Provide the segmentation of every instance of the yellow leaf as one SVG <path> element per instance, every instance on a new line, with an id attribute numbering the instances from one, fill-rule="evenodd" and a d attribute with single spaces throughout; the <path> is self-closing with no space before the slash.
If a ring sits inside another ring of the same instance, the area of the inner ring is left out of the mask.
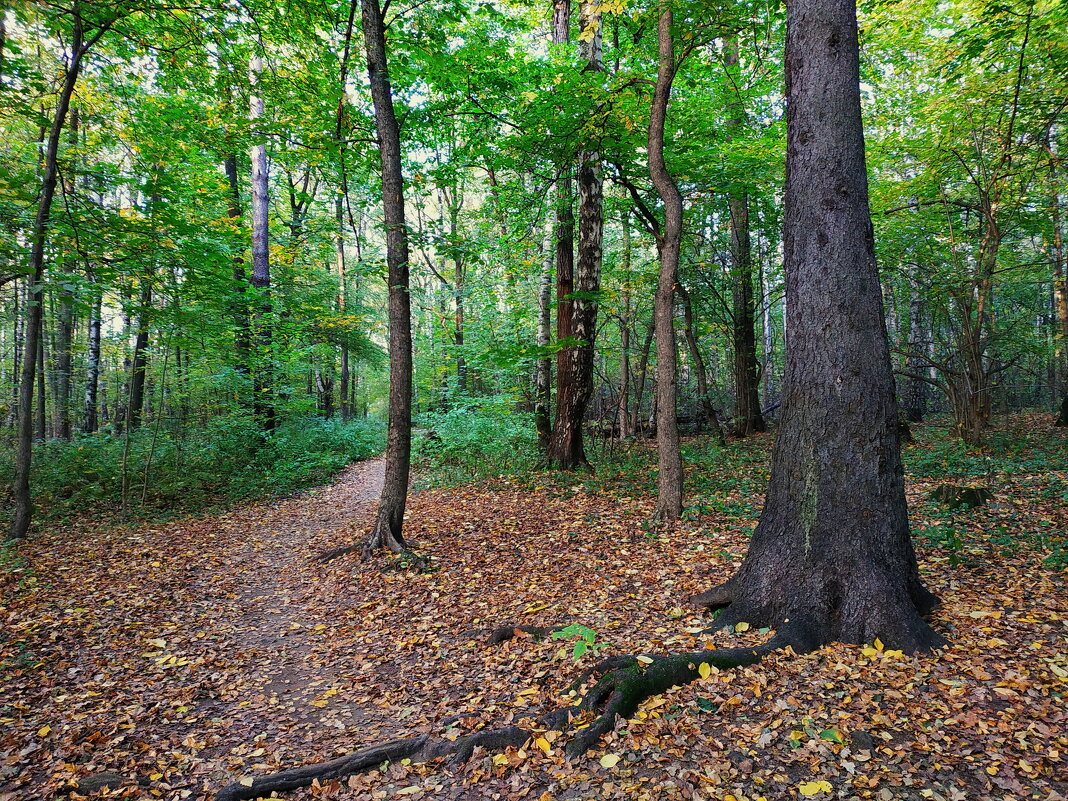
<path id="1" fill-rule="evenodd" d="M 882 642 L 879 638 L 875 638 L 874 645 L 878 651 L 884 651 L 884 646 Z"/>
<path id="2" fill-rule="evenodd" d="M 703 679 L 707 679 L 711 674 L 711 666 L 707 663 L 701 663 L 698 668 L 699 675 Z"/>
<path id="3" fill-rule="evenodd" d="M 244 777 L 239 780 L 239 784 L 248 787 L 252 787 L 254 782 L 253 777 Z"/>
<path id="4" fill-rule="evenodd" d="M 620 757 L 615 754 L 605 754 L 599 761 L 601 766 L 605 768 L 613 768 L 618 764 Z"/>
<path id="5" fill-rule="evenodd" d="M 163 778 L 163 773 L 153 773 L 148 776 L 151 781 L 157 781 Z"/>
<path id="6" fill-rule="evenodd" d="M 735 625 L 735 632 L 740 633 L 747 631 L 750 627 L 750 624 L 747 622 L 740 622 Z"/>
<path id="7" fill-rule="evenodd" d="M 51 731 L 50 725 L 45 725 L 38 730 L 38 736 L 42 737 L 46 737 Z"/>
<path id="8" fill-rule="evenodd" d="M 396 795 L 412 795 L 421 791 L 422 787 L 418 785 L 411 785 L 396 791 Z"/>
<path id="9" fill-rule="evenodd" d="M 654 660 L 647 656 L 642 655 L 635 658 L 640 663 L 646 665 L 652 664 Z"/>
<path id="10" fill-rule="evenodd" d="M 497 754 L 493 756 L 492 761 L 494 765 L 499 766 L 508 765 L 508 757 L 504 754 Z"/>
<path id="11" fill-rule="evenodd" d="M 551 746 L 549 742 L 543 737 L 538 737 L 535 741 L 535 745 L 539 748 L 545 753 L 547 754 L 551 751 Z"/>
<path id="12" fill-rule="evenodd" d="M 872 658 L 876 657 L 880 654 L 876 649 L 869 646 L 865 646 L 862 650 L 863 655 L 868 658 Z"/>
<path id="13" fill-rule="evenodd" d="M 818 781 L 806 782 L 799 784 L 799 789 L 802 795 L 807 796 L 812 796 L 822 792 L 829 792 L 833 789 L 831 784 L 823 779 Z"/>

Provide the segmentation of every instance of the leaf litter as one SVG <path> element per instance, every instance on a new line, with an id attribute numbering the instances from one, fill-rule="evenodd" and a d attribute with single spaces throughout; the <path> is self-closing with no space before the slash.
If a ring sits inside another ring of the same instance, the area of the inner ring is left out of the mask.
<path id="1" fill-rule="evenodd" d="M 611 479 L 506 478 L 475 486 L 421 491 L 410 499 L 407 531 L 435 567 L 429 574 L 390 569 L 349 556 L 323 565 L 314 555 L 364 536 L 380 485 L 380 461 L 348 469 L 334 485 L 291 498 L 155 527 L 97 529 L 87 523 L 45 533 L 22 548 L 22 560 L 2 574 L 0 665 L 0 801 L 60 797 L 93 776 L 114 779 L 94 797 L 208 799 L 224 784 L 335 756 L 387 739 L 424 733 L 451 740 L 481 728 L 520 722 L 570 702 L 565 690 L 577 674 L 606 655 L 672 652 L 761 643 L 769 634 L 741 626 L 707 635 L 708 618 L 685 607 L 683 599 L 726 578 L 742 558 L 760 501 L 762 460 L 747 458 L 751 481 L 728 475 L 671 531 L 647 527 L 654 501 L 639 487 Z M 583 760 L 565 761 L 556 731 L 541 732 L 523 747 L 495 754 L 478 752 L 465 765 L 399 764 L 291 794 L 293 798 L 411 799 L 790 799 L 1062 799 L 1067 792 L 1068 603 L 1062 552 L 1068 514 L 1057 490 L 1068 486 L 1068 472 L 1042 468 L 999 473 L 996 502 L 949 518 L 955 537 L 916 537 L 923 579 L 944 601 L 932 621 L 951 643 L 936 655 L 906 656 L 879 643 L 829 646 L 811 654 L 775 653 L 758 666 L 723 672 L 700 665 L 700 681 L 650 699 Z M 569 641 L 525 634 L 489 647 L 485 633 L 501 625 L 548 626 L 572 623 L 594 632 L 596 645 L 577 659 Z M 944 530 L 948 517 L 928 497 L 943 476 L 918 474 L 908 484 L 914 528 Z M 730 447 L 766 457 L 770 437 Z M 722 460 L 725 475 L 740 463 Z M 1019 436 L 1051 436 L 1023 428 Z"/>

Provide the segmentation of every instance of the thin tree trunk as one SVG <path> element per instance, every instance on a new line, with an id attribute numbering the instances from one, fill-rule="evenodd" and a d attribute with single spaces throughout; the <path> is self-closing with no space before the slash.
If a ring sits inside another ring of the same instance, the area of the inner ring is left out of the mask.
<path id="1" fill-rule="evenodd" d="M 388 273 L 389 351 L 390 365 L 389 417 L 384 483 L 375 524 L 363 548 L 364 557 L 383 547 L 397 553 L 405 552 L 408 546 L 403 536 L 403 522 L 406 505 L 410 467 L 412 400 L 412 348 L 409 279 L 409 250 L 404 205 L 404 190 L 399 129 L 395 114 L 389 77 L 384 25 L 379 0 L 361 0 L 362 18 L 372 99 L 374 105 L 380 157 Z"/>
<path id="2" fill-rule="evenodd" d="M 233 286 L 231 292 L 232 300 L 230 306 L 234 324 L 234 342 L 236 357 L 236 369 L 246 377 L 250 372 L 251 335 L 247 301 L 248 281 L 243 257 L 239 251 L 234 257 L 232 263 Z M 224 167 L 229 187 L 227 216 L 237 224 L 241 219 L 242 214 L 237 155 L 231 155 L 225 159 Z"/>
<path id="3" fill-rule="evenodd" d="M 256 349 L 253 371 L 254 410 L 257 420 L 264 431 L 272 431 L 276 426 L 273 392 L 273 357 L 271 316 L 272 312 L 269 252 L 269 237 L 268 216 L 269 206 L 266 144 L 258 140 L 251 149 L 252 223 L 252 286 L 254 294 L 252 318 L 252 331 Z M 262 132 L 257 129 L 264 114 L 264 101 L 255 90 L 263 67 L 261 55 L 255 53 L 250 59 L 250 76 L 251 88 L 249 117 L 254 136 L 262 139 Z"/>
<path id="4" fill-rule="evenodd" d="M 43 332 L 44 318 L 43 315 L 39 323 L 37 358 L 37 393 L 35 411 L 35 437 L 37 441 L 43 441 L 47 438 L 46 423 L 47 417 L 46 378 L 45 338 Z"/>
<path id="5" fill-rule="evenodd" d="M 94 279 L 92 293 L 92 300 L 88 322 L 87 359 L 86 380 L 84 400 L 83 432 L 89 434 L 96 432 L 99 426 L 98 409 L 98 397 L 101 362 L 101 338 L 102 290 Z"/>
<path id="6" fill-rule="evenodd" d="M 684 285 L 680 282 L 676 287 L 676 291 L 682 301 L 684 317 L 685 335 L 696 375 L 699 399 L 704 417 L 704 424 L 710 431 L 720 445 L 726 445 L 726 440 L 724 432 L 710 394 L 708 383 L 706 366 L 695 334 L 691 299 Z"/>
<path id="7" fill-rule="evenodd" d="M 335 201 L 335 223 L 337 227 L 336 238 L 336 264 L 339 282 L 338 305 L 340 313 L 344 317 L 347 311 L 347 267 L 344 242 L 344 215 L 343 199 L 340 195 Z M 344 344 L 341 348 L 340 382 L 339 391 L 340 414 L 343 421 L 349 421 L 351 414 L 348 395 L 350 379 L 349 350 Z"/>
<path id="8" fill-rule="evenodd" d="M 636 437 L 642 431 L 641 416 L 641 409 L 648 370 L 648 365 L 651 347 L 655 331 L 655 315 L 646 327 L 646 331 L 639 360 L 633 403 L 631 430 Z"/>
<path id="9" fill-rule="evenodd" d="M 622 311 L 619 317 L 621 349 L 620 360 L 620 396 L 618 406 L 618 437 L 622 442 L 631 436 L 630 425 L 630 386 L 631 380 L 630 357 L 630 345 L 632 306 L 631 290 L 632 246 L 629 214 L 624 210 L 621 221 L 623 244 L 622 264 L 623 270 Z"/>
<path id="10" fill-rule="evenodd" d="M 660 271 L 655 300 L 655 317 L 657 364 L 657 409 L 658 501 L 652 518 L 665 522 L 676 521 L 682 512 L 683 470 L 678 429 L 676 400 L 677 360 L 674 326 L 674 297 L 681 243 L 683 204 L 681 195 L 664 161 L 664 130 L 671 89 L 676 70 L 673 41 L 672 22 L 673 17 L 670 0 L 661 0 L 658 27 L 659 68 L 652 104 L 648 136 L 648 156 L 650 176 L 664 204 L 664 227 L 659 241 Z"/>
<path id="11" fill-rule="evenodd" d="M 103 27 L 86 45 L 79 5 L 75 0 L 70 62 L 58 100 L 46 145 L 40 197 L 30 240 L 31 248 L 29 270 L 28 312 L 25 348 L 20 380 L 18 445 L 12 492 L 16 505 L 9 536 L 15 539 L 24 538 L 29 528 L 32 516 L 32 502 L 30 492 L 30 474 L 32 457 L 33 423 L 31 412 L 36 374 L 36 355 L 41 346 L 43 302 L 44 251 L 57 182 L 59 142 L 86 49 L 105 31 Z"/>
<path id="12" fill-rule="evenodd" d="M 541 276 L 539 283 L 537 344 L 540 351 L 536 366 L 535 421 L 540 453 L 547 453 L 552 428 L 550 416 L 551 394 L 551 360 L 548 354 L 548 349 L 551 343 L 550 325 L 551 319 L 552 274 L 555 254 L 553 235 L 554 226 L 550 216 L 547 227 Z"/>
<path id="13" fill-rule="evenodd" d="M 756 357 L 756 346 L 752 267 L 752 253 L 747 189 L 742 188 L 731 193 L 729 199 L 732 270 L 732 308 L 734 359 L 735 400 L 734 431 L 741 438 L 766 429 L 761 412 L 759 394 L 759 369 Z M 729 104 L 728 136 L 741 137 L 745 126 L 743 102 L 736 83 L 734 98 Z M 727 71 L 735 71 L 738 65 L 739 53 L 737 40 L 732 37 L 725 42 Z"/>
<path id="14" fill-rule="evenodd" d="M 913 423 L 922 421 L 926 412 L 926 382 L 916 377 L 922 372 L 924 363 L 922 356 L 925 346 L 924 315 L 925 311 L 922 294 L 915 278 L 910 281 L 908 355 L 906 359 L 906 371 L 911 375 L 906 379 L 903 395 L 904 416 L 907 422 Z"/>
<path id="15" fill-rule="evenodd" d="M 1058 378 L 1057 391 L 1060 397 L 1060 409 L 1055 424 L 1060 427 L 1068 427 L 1068 267 L 1063 236 L 1059 178 L 1057 169 L 1058 163 L 1051 146 L 1049 132 L 1047 131 L 1046 145 L 1049 152 L 1048 168 L 1049 172 L 1052 238 L 1053 276 L 1053 304 L 1056 323 L 1055 336 L 1055 372 Z"/>
<path id="16" fill-rule="evenodd" d="M 145 390 L 148 362 L 148 351 L 152 310 L 152 278 L 144 275 L 141 279 L 141 295 L 130 380 L 130 387 L 127 416 L 129 427 L 134 428 L 140 427 L 145 404 Z"/>

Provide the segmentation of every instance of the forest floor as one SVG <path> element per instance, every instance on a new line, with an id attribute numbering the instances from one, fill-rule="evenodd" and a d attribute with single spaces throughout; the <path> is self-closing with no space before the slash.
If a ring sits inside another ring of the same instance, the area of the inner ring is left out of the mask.
<path id="1" fill-rule="evenodd" d="M 726 578 L 743 556 L 765 484 L 770 436 L 718 448 L 690 444 L 692 508 L 677 528 L 659 531 L 644 522 L 653 508 L 646 446 L 590 475 L 501 477 L 478 485 L 424 490 L 410 499 L 408 532 L 436 569 L 413 573 L 383 559 L 361 564 L 355 554 L 324 564 L 314 557 L 324 550 L 360 540 L 370 521 L 382 471 L 378 460 L 353 466 L 328 487 L 210 517 L 135 528 L 100 528 L 91 521 L 38 535 L 0 563 L 0 801 L 58 798 L 94 775 L 119 786 L 94 795 L 130 798 L 208 798 L 228 782 L 348 752 L 383 739 L 420 733 L 449 738 L 568 704 L 560 694 L 580 670 L 606 655 L 759 643 L 768 633 L 741 629 L 702 635 L 709 620 L 682 605 L 685 598 Z M 931 621 L 950 643 L 937 653 L 908 657 L 880 647 L 835 645 L 805 656 L 775 653 L 758 666 L 720 673 L 646 701 L 637 717 L 608 736 L 591 758 L 566 762 L 554 733 L 503 754 L 478 754 L 463 766 L 400 764 L 293 794 L 292 798 L 397 799 L 794 799 L 1062 799 L 1068 792 L 1068 545 L 1068 436 L 1037 416 L 1017 418 L 986 454 L 969 455 L 943 442 L 944 431 L 923 428 L 908 456 L 911 511 L 923 577 L 944 602 Z M 522 638 L 491 647 L 479 630 L 504 625 L 573 623 L 595 630 L 598 652 L 573 659 L 570 641 Z M 927 497 L 945 481 L 994 486 L 995 500 L 979 509 L 949 512 Z"/>

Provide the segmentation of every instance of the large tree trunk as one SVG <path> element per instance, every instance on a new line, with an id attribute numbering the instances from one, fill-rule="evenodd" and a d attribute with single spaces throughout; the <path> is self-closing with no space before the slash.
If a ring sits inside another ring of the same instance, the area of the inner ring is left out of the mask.
<path id="1" fill-rule="evenodd" d="M 765 430 L 766 426 L 761 413 L 758 384 L 759 370 L 757 361 L 752 266 L 752 252 L 747 189 L 743 188 L 731 192 L 729 200 L 732 271 L 732 306 L 735 394 L 734 429 L 736 436 L 743 437 Z M 743 103 L 739 92 L 729 105 L 728 135 L 740 137 L 745 124 Z M 726 43 L 726 64 L 729 71 L 738 67 L 738 46 L 736 38 L 729 38 Z"/>
<path id="2" fill-rule="evenodd" d="M 376 522 L 363 549 L 364 557 L 383 547 L 397 553 L 408 550 L 403 535 L 403 521 L 406 504 L 410 468 L 412 397 L 412 347 L 409 284 L 409 250 L 405 217 L 399 129 L 395 115 L 388 72 L 384 22 L 378 0 L 361 0 L 363 30 L 366 45 L 371 92 L 374 106 L 380 156 L 388 272 L 389 351 L 390 369 L 389 415 L 385 475 Z"/>
<path id="3" fill-rule="evenodd" d="M 266 145 L 262 140 L 262 132 L 258 130 L 259 120 L 264 116 L 264 100 L 255 92 L 262 69 L 262 57 L 257 54 L 250 57 L 250 123 L 257 141 L 251 148 L 252 230 L 252 286 L 254 294 L 251 327 L 256 352 L 253 367 L 254 414 L 263 431 L 271 431 L 277 426 L 273 394 L 273 358 L 271 316 L 272 312 L 269 249 L 268 209 L 269 205 Z"/>
<path id="4" fill-rule="evenodd" d="M 725 611 L 716 625 L 747 622 L 754 627 L 771 626 L 798 650 L 809 650 L 828 642 L 869 643 L 879 638 L 891 647 L 912 651 L 932 647 L 942 640 L 921 617 L 937 603 L 920 581 L 909 530 L 901 464 L 896 403 L 869 209 L 860 108 L 857 19 L 853 0 L 793 0 L 788 7 L 786 69 L 788 137 L 784 237 L 789 332 L 781 430 L 774 448 L 766 502 L 744 563 L 727 583 L 693 600 Z"/>
<path id="5" fill-rule="evenodd" d="M 658 499 L 653 519 L 669 522 L 676 520 L 682 512 L 683 470 L 677 421 L 676 392 L 677 373 L 674 322 L 674 297 L 681 243 L 683 205 L 681 195 L 667 168 L 664 158 L 664 133 L 666 116 L 676 69 L 674 54 L 670 0 L 661 0 L 658 27 L 659 68 L 651 109 L 648 138 L 648 156 L 650 177 L 664 204 L 664 226 L 658 242 L 660 261 L 660 273 L 655 299 L 655 317 L 657 368 L 657 410 Z"/>
<path id="6" fill-rule="evenodd" d="M 37 365 L 36 356 L 42 345 L 44 252 L 58 174 L 58 152 L 60 139 L 85 52 L 107 28 L 103 27 L 86 44 L 79 6 L 75 2 L 71 46 L 71 57 L 47 140 L 38 206 L 30 238 L 29 284 L 24 348 L 19 388 L 19 419 L 14 477 L 12 486 L 15 510 L 9 534 L 14 539 L 24 538 L 30 526 L 32 515 L 32 502 L 30 492 L 30 477 L 33 437 L 33 399 Z"/>

